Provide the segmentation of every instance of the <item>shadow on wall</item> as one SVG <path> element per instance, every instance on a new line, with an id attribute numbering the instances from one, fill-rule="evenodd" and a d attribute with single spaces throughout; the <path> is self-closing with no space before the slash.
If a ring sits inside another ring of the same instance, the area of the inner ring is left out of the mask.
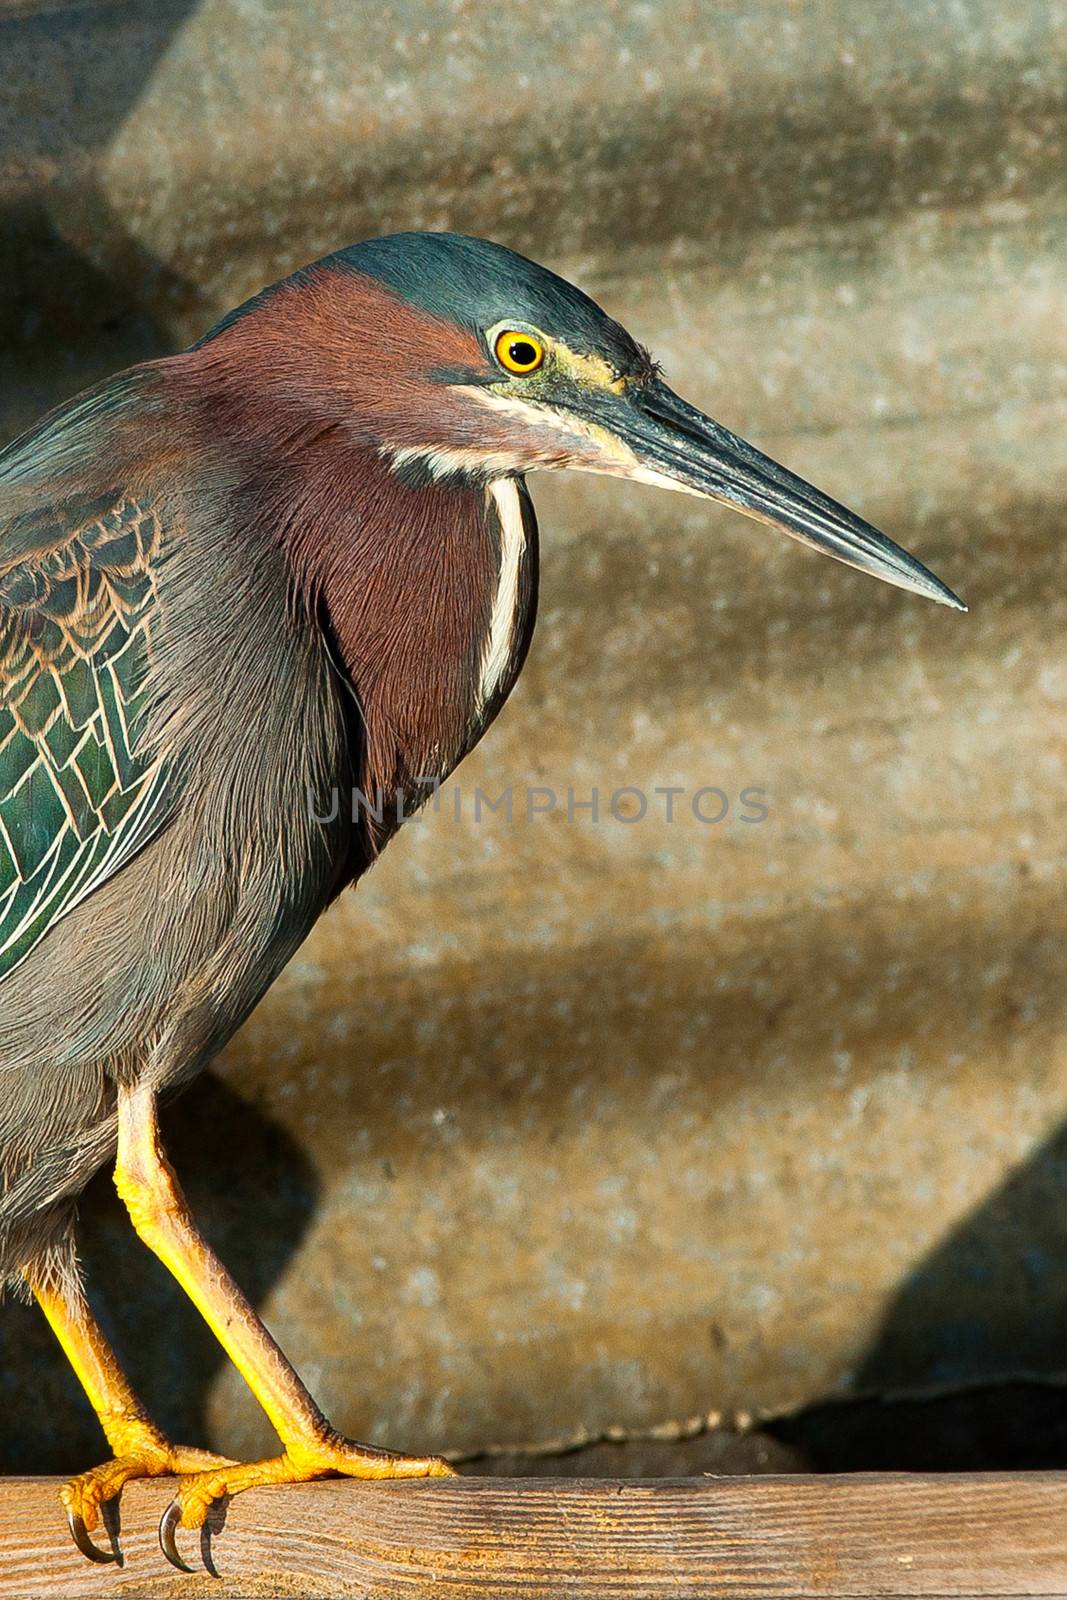
<path id="1" fill-rule="evenodd" d="M 902 1286 L 858 1372 L 856 1389 L 869 1395 L 911 1395 L 909 1399 L 837 1403 L 811 1408 L 769 1430 L 780 1443 L 802 1450 L 814 1470 L 1034 1470 L 1067 1468 L 1067 1130 L 1065 1126 L 916 1268 Z"/>
<path id="2" fill-rule="evenodd" d="M 766 1427 L 767 1437 L 799 1454 L 812 1471 L 903 1471 L 1051 1470 L 1067 1468 L 1067 1130 L 1065 1126 L 916 1268 L 904 1282 L 856 1375 L 856 1389 L 868 1398 L 817 1405 Z"/>
<path id="3" fill-rule="evenodd" d="M 260 1305 L 298 1247 L 317 1203 L 317 1185 L 310 1164 L 290 1139 L 208 1072 L 163 1117 L 165 1142 L 197 1220 L 224 1262 L 235 1265 L 243 1290 Z M 171 1439 L 200 1444 L 210 1434 L 203 1407 L 224 1358 L 212 1334 L 170 1275 L 136 1237 L 105 1168 L 92 1182 L 82 1203 L 80 1237 L 89 1296 L 139 1395 Z M 0 1397 L 5 1415 L 18 1417 L 17 1429 L 0 1428 L 4 1472 L 68 1473 L 102 1457 L 101 1431 L 67 1362 L 36 1307 L 5 1303 L 0 1320 Z"/>
<path id="4" fill-rule="evenodd" d="M 168 352 L 172 346 L 165 329 L 144 307 L 190 296 L 190 286 L 136 242 L 100 190 L 92 167 L 135 103 L 167 45 L 198 0 L 162 0 L 152 5 L 47 7 L 38 15 L 30 4 L 0 18 L 0 59 L 19 62 L 19 72 L 7 76 L 0 138 L 0 439 L 6 438 L 79 389 L 121 367 Z M 87 242 L 84 247 L 65 236 L 68 232 Z"/>
<path id="5" fill-rule="evenodd" d="M 901 1288 L 855 1379 L 860 1392 L 890 1393 L 977 1383 L 998 1372 L 1023 1376 L 1019 1366 L 1044 1377 L 1067 1375 L 1067 1129 L 1063 1128 L 915 1269 Z"/>

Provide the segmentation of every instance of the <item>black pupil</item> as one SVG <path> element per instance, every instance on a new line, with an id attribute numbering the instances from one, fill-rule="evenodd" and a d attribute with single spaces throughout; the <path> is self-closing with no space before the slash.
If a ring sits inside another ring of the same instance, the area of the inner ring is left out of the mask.
<path id="1" fill-rule="evenodd" d="M 537 361 L 538 353 L 537 349 L 530 341 L 520 339 L 511 341 L 508 347 L 509 358 L 514 365 L 526 367 L 534 365 Z"/>

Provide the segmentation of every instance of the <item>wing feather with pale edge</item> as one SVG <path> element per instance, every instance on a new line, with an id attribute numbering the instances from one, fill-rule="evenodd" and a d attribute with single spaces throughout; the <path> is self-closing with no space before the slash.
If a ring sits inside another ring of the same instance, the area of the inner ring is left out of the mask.
<path id="1" fill-rule="evenodd" d="M 116 873 L 161 825 L 166 810 L 166 772 L 146 747 L 145 723 L 154 621 L 159 613 L 155 579 L 164 537 L 159 516 L 150 504 L 112 494 L 95 503 L 37 504 L 0 528 L 0 551 L 18 552 L 12 564 L 0 563 L 0 981 L 21 962 L 59 919 Z"/>

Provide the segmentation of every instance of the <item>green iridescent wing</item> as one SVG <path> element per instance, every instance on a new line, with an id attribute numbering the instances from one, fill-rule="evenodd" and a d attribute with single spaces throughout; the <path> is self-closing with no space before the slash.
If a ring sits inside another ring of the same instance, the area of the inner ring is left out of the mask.
<path id="1" fill-rule="evenodd" d="M 30 951 L 57 921 L 121 868 L 161 824 L 165 810 L 166 774 L 146 746 L 144 727 L 154 622 L 157 618 L 156 572 L 164 539 L 160 521 L 152 506 L 113 494 L 96 503 L 64 503 L 59 509 L 36 506 L 0 526 L 0 982 Z"/>

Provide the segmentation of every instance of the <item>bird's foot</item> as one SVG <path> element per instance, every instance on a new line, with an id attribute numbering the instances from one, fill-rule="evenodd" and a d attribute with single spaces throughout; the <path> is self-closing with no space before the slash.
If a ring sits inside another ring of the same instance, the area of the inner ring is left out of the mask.
<path id="1" fill-rule="evenodd" d="M 134 1479 L 154 1476 L 199 1474 L 233 1465 L 226 1458 L 202 1449 L 173 1445 L 153 1426 L 138 1421 L 121 1425 L 115 1457 L 71 1479 L 60 1489 L 60 1497 L 66 1510 L 71 1533 L 77 1547 L 87 1559 L 99 1563 L 118 1561 L 117 1551 L 100 1549 L 90 1536 L 100 1523 L 102 1506 L 117 1497 L 126 1483 Z"/>
<path id="2" fill-rule="evenodd" d="M 456 1470 L 444 1458 L 407 1456 L 352 1441 L 330 1430 L 308 1442 L 289 1446 L 282 1455 L 254 1462 L 223 1465 L 183 1476 L 177 1492 L 161 1519 L 159 1534 L 162 1551 L 178 1570 L 191 1571 L 176 1547 L 177 1528 L 201 1528 L 213 1503 L 251 1488 L 272 1484 L 301 1483 L 335 1474 L 368 1480 L 403 1479 L 457 1476 Z"/>

